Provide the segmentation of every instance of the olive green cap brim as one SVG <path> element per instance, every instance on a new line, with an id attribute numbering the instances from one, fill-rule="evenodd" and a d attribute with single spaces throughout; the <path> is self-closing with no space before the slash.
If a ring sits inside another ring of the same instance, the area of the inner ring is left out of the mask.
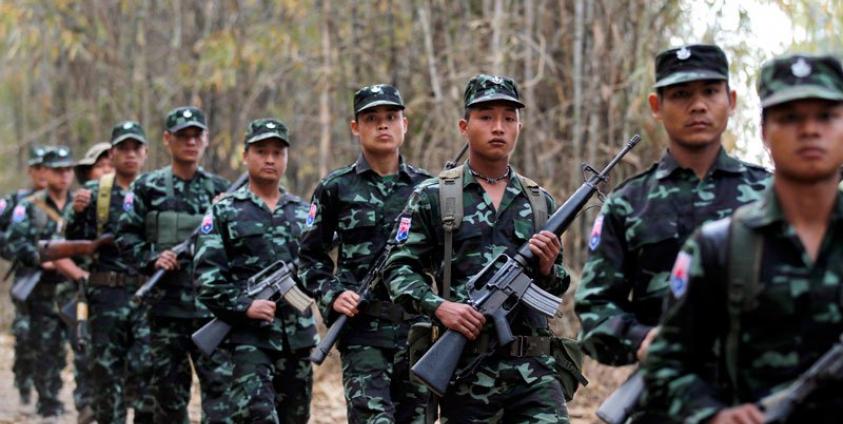
<path id="1" fill-rule="evenodd" d="M 800 85 L 793 86 L 779 90 L 774 94 L 762 100 L 761 103 L 762 108 L 765 108 L 792 101 L 807 99 L 819 99 L 835 101 L 843 101 L 843 93 L 836 90 L 831 90 L 826 87 L 814 85 Z"/>
<path id="2" fill-rule="evenodd" d="M 288 148 L 290 145 L 289 141 L 279 132 L 266 132 L 254 136 L 250 138 L 245 141 L 245 145 L 249 145 L 261 141 L 269 139 L 277 139 L 283 142 Z"/>
<path id="3" fill-rule="evenodd" d="M 653 87 L 655 88 L 659 88 L 682 83 L 703 80 L 728 80 L 728 76 L 727 76 L 715 71 L 705 70 L 696 70 L 692 71 L 685 71 L 673 73 L 655 83 Z"/>
<path id="4" fill-rule="evenodd" d="M 497 93 L 486 96 L 479 97 L 474 99 L 468 104 L 464 107 L 468 108 L 476 105 L 482 103 L 497 101 L 504 101 L 508 102 L 513 103 L 519 108 L 524 108 L 525 106 L 520 100 L 512 96 L 505 94 L 501 93 Z"/>
<path id="5" fill-rule="evenodd" d="M 147 140 L 144 138 L 136 134 L 126 133 L 116 138 L 115 140 L 111 141 L 111 146 L 115 146 L 123 141 L 131 139 L 135 140 L 143 144 L 147 144 Z"/>
<path id="6" fill-rule="evenodd" d="M 173 134 L 183 129 L 191 127 L 197 127 L 205 130 L 207 129 L 206 125 L 198 121 L 189 121 L 175 126 L 167 130 L 169 132 Z"/>

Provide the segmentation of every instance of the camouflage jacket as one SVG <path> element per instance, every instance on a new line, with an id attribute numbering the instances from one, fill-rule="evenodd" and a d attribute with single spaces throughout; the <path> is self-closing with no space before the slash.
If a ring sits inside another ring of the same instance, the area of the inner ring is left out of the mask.
<path id="1" fill-rule="evenodd" d="M 670 286 L 678 302 L 666 313 L 659 335 L 651 346 L 644 366 L 649 395 L 657 402 L 670 405 L 670 414 L 687 417 L 687 422 L 704 422 L 719 410 L 733 403 L 755 402 L 767 395 L 781 389 L 805 371 L 838 340 L 843 330 L 843 199 L 839 193 L 815 262 L 810 258 L 794 229 L 784 216 L 773 189 L 766 192 L 762 201 L 749 206 L 751 212 L 742 219 L 751 230 L 760 233 L 763 240 L 758 293 L 741 308 L 736 364 L 738 389 L 734 391 L 728 381 L 712 381 L 703 365 L 717 362 L 721 371 L 714 374 L 726 377 L 724 347 L 730 325 L 728 308 L 727 241 L 696 233 L 684 246 L 673 269 Z M 796 422 L 826 423 L 841 422 L 843 381 L 827 381 L 795 411 Z"/>
<path id="2" fill-rule="evenodd" d="M 623 365 L 635 362 L 637 349 L 647 332 L 657 324 L 662 313 L 669 272 L 681 245 L 698 225 L 728 216 L 739 206 L 756 200 L 769 181 L 769 173 L 761 167 L 744 163 L 728 155 L 722 150 L 704 179 L 700 180 L 692 170 L 681 168 L 668 151 L 648 170 L 624 182 L 610 195 L 596 219 L 589 240 L 589 255 L 583 269 L 582 279 L 577 289 L 575 309 L 582 324 L 581 344 L 589 355 L 605 364 Z"/>
<path id="3" fill-rule="evenodd" d="M 467 281 L 502 252 L 513 256 L 539 229 L 535 228 L 529 198 L 519 178 L 512 173 L 497 212 L 483 188 L 469 172 L 463 172 L 463 198 L 464 216 L 460 226 L 453 234 L 452 280 L 450 301 L 465 302 L 469 299 Z M 436 293 L 441 293 L 444 249 L 444 233 L 440 210 L 438 179 L 429 179 L 420 185 L 414 193 L 402 215 L 402 219 L 409 218 L 404 230 L 407 234 L 395 234 L 408 239 L 393 251 L 387 263 L 383 278 L 390 282 L 391 294 L 395 302 L 414 312 L 419 312 L 433 317 L 435 311 L 444 300 Z M 545 317 L 524 306 L 518 306 L 510 315 L 513 335 L 547 336 L 551 334 Z M 550 276 L 536 279 L 538 285 L 552 294 L 561 295 L 568 289 L 570 278 L 562 264 L 561 252 Z M 550 195 L 543 191 L 550 212 L 555 211 L 555 202 Z M 427 274 L 435 275 L 437 290 L 435 294 Z M 484 330 L 487 334 L 492 331 L 493 325 L 489 319 Z M 469 343 L 466 352 L 477 351 Z"/>
<path id="4" fill-rule="evenodd" d="M 62 230 L 59 223 L 50 218 L 48 214 L 34 203 L 40 201 L 59 216 L 72 205 L 72 194 L 68 193 L 64 208 L 60 210 L 47 194 L 46 190 L 41 190 L 31 195 L 17 204 L 13 210 L 10 225 L 8 231 L 8 249 L 12 256 L 26 267 L 35 268 L 41 267 L 37 246 L 38 241 L 45 240 L 60 239 Z M 40 282 L 56 283 L 67 280 L 57 272 L 44 270 Z"/>
<path id="5" fill-rule="evenodd" d="M 396 220 L 413 190 L 420 182 L 430 177 L 429 173 L 400 161 L 398 175 L 382 177 L 372 170 L 361 153 L 355 163 L 332 172 L 319 183 L 314 192 L 301 245 L 300 260 L 300 278 L 307 288 L 316 295 L 323 316 L 329 323 L 337 317 L 331 306 L 336 297 L 345 290 L 355 291 L 368 272 L 370 265 L 387 242 Z M 389 348 L 401 345 L 406 337 L 406 328 L 400 323 L 372 316 L 364 312 L 352 320 L 340 340 L 340 344 L 362 344 Z M 381 302 L 389 302 L 388 292 L 384 284 L 378 284 L 370 299 Z M 336 270 L 329 254 L 335 243 L 335 234 L 339 244 Z"/>
<path id="6" fill-rule="evenodd" d="M 290 264 L 296 261 L 299 248 L 299 239 L 307 214 L 307 205 L 299 198 L 281 191 L 282 195 L 274 211 L 270 211 L 263 201 L 245 186 L 237 191 L 224 197 L 212 206 L 203 223 L 197 242 L 194 264 L 197 281 L 199 298 L 216 316 L 235 326 L 227 340 L 236 344 L 247 344 L 280 351 L 298 350 L 311 347 L 315 344 L 316 334 L 314 318 L 308 313 L 305 317 L 282 300 L 277 303 L 276 318 L 271 326 L 261 327 L 260 323 L 246 317 L 246 312 L 252 301 L 246 294 L 248 279 L 280 259 Z"/>
<path id="7" fill-rule="evenodd" d="M 225 191 L 228 185 L 226 180 L 205 171 L 200 167 L 189 182 L 172 175 L 171 168 L 168 166 L 143 175 L 132 184 L 131 191 L 124 198 L 117 236 L 116 243 L 126 263 L 150 274 L 154 271 L 154 262 L 162 249 L 150 235 L 148 226 L 155 225 L 155 219 L 163 212 L 179 212 L 195 217 L 197 226 L 215 196 Z M 196 300 L 189 255 L 184 255 L 180 260 L 180 271 L 168 273 L 157 287 L 159 301 L 151 307 L 151 315 L 156 316 L 183 318 L 207 317 L 211 315 L 205 307 Z M 173 197 L 168 196 L 167 179 L 172 176 Z"/>
<path id="8" fill-rule="evenodd" d="M 7 234 L 11 221 L 13 211 L 17 204 L 19 203 L 28 196 L 33 193 L 33 189 L 21 189 L 4 197 L 0 198 L 0 256 L 7 260 L 12 260 L 12 254 L 8 248 Z"/>

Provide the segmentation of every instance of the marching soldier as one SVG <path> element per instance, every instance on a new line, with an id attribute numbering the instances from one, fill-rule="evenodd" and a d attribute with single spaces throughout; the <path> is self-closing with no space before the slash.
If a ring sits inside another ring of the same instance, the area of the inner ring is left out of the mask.
<path id="1" fill-rule="evenodd" d="M 104 142 L 93 144 L 85 154 L 83 158 L 76 162 L 74 166 L 74 171 L 77 180 L 80 186 L 91 180 L 97 180 L 103 175 L 114 172 L 114 169 L 109 152 L 112 146 L 111 143 Z M 75 198 L 85 190 L 80 189 L 75 192 Z"/>

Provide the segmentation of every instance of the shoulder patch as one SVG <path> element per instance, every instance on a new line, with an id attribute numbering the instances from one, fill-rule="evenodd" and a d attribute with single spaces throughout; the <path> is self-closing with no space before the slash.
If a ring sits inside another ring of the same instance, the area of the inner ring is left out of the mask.
<path id="1" fill-rule="evenodd" d="M 689 278 L 689 273 L 692 256 L 685 252 L 680 252 L 672 269 L 669 282 L 671 290 L 675 298 L 681 298 L 687 290 Z"/>
<path id="2" fill-rule="evenodd" d="M 8 205 L 7 202 L 8 201 L 4 198 L 0 198 L 0 214 L 2 214 L 6 209 Z"/>
<path id="3" fill-rule="evenodd" d="M 201 223 L 200 230 L 202 234 L 209 234 L 213 229 L 213 218 L 210 212 L 204 216 L 202 221 Z"/>
<path id="4" fill-rule="evenodd" d="M 601 240 L 602 230 L 604 219 L 604 214 L 600 213 L 596 218 L 593 225 L 589 240 L 589 249 L 593 251 L 598 247 Z"/>
<path id="5" fill-rule="evenodd" d="M 310 206 L 308 215 L 307 216 L 306 221 L 306 225 L 311 227 L 315 220 L 317 213 L 317 207 L 316 202 L 312 202 Z"/>
<path id="6" fill-rule="evenodd" d="M 12 220 L 12 222 L 17 223 L 22 222 L 26 217 L 26 210 L 24 205 L 20 204 L 18 205 L 17 205 L 13 211 Z"/>
<path id="7" fill-rule="evenodd" d="M 396 233 L 395 240 L 398 242 L 402 242 L 408 239 L 409 233 L 411 227 L 411 223 L 412 217 L 406 216 L 400 219 L 399 225 Z"/>
<path id="8" fill-rule="evenodd" d="M 124 212 L 129 212 L 133 209 L 134 193 L 130 191 L 124 197 L 122 208 Z"/>

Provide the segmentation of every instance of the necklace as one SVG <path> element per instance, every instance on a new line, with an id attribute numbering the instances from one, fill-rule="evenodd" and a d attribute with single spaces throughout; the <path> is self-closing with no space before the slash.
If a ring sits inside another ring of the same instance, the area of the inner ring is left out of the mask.
<path id="1" fill-rule="evenodd" d="M 469 162 L 468 166 L 469 172 L 476 178 L 482 179 L 488 183 L 493 185 L 500 181 L 505 179 L 509 177 L 511 172 L 511 167 L 508 165 L 504 174 L 498 177 L 492 177 L 486 176 L 477 172 L 471 167 Z"/>

